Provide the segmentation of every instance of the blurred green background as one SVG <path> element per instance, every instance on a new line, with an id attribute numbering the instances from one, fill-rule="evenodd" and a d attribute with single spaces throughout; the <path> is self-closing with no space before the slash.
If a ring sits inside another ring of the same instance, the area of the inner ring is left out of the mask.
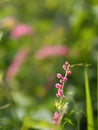
<path id="1" fill-rule="evenodd" d="M 56 97 L 55 95 L 57 90 L 55 88 L 55 83 L 58 82 L 56 77 L 56 73 L 64 74 L 62 67 L 62 65 L 66 60 L 70 62 L 70 64 L 85 63 L 91 64 L 88 70 L 89 77 L 92 102 L 94 117 L 95 128 L 97 129 L 97 64 L 98 37 L 98 0 L 27 0 L 0 0 L 0 106 L 3 106 L 4 108 L 0 107 L 0 130 L 21 130 L 23 127 L 23 130 L 32 130 L 36 129 L 43 130 L 46 124 L 43 121 L 51 122 L 52 117 L 53 113 L 56 109 L 54 105 Z M 80 130 L 86 130 L 87 128 L 86 116 L 85 95 L 84 68 L 85 67 L 76 67 L 72 69 L 72 74 L 69 79 L 65 87 L 65 95 L 71 92 L 72 96 L 75 102 L 76 108 L 75 110 L 73 103 L 69 98 L 69 102 L 68 115 L 66 115 L 74 124 L 74 126 L 67 122 L 64 127 L 64 130 L 75 130 L 77 123 L 77 119 L 80 120 Z"/>

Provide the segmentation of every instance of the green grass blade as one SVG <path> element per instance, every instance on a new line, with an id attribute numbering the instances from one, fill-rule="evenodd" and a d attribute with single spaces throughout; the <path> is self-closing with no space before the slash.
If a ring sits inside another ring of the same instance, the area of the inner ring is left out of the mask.
<path id="1" fill-rule="evenodd" d="M 3 32 L 0 32 L 0 42 L 3 36 Z"/>
<path id="2" fill-rule="evenodd" d="M 94 130 L 94 124 L 93 111 L 92 107 L 91 98 L 89 86 L 88 76 L 87 72 L 87 68 L 86 66 L 84 72 L 85 80 L 85 84 L 86 98 L 86 104 L 87 118 L 87 130 Z"/>

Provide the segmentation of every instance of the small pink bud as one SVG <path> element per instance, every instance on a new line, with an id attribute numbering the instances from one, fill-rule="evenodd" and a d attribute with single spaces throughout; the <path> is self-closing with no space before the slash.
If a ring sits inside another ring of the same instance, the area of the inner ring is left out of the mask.
<path id="1" fill-rule="evenodd" d="M 66 60 L 65 65 L 68 65 L 70 63 L 67 61 Z"/>
<path id="2" fill-rule="evenodd" d="M 61 84 L 57 83 L 55 85 L 56 88 L 62 89 L 63 87 Z"/>
<path id="3" fill-rule="evenodd" d="M 64 79 L 63 80 L 64 82 L 68 80 L 66 76 L 62 78 Z"/>
<path id="4" fill-rule="evenodd" d="M 57 124 L 57 121 L 53 119 L 52 122 L 52 124 Z M 53 130 L 54 130 L 54 129 L 53 128 Z"/>
<path id="5" fill-rule="evenodd" d="M 54 115 L 53 119 L 58 120 L 60 116 L 58 112 L 55 112 Z"/>
<path id="6" fill-rule="evenodd" d="M 63 83 L 63 81 L 64 80 L 60 79 L 60 83 Z"/>
<path id="7" fill-rule="evenodd" d="M 57 78 L 62 78 L 62 75 L 59 73 L 57 73 Z"/>
<path id="8" fill-rule="evenodd" d="M 57 92 L 56 96 L 59 97 L 63 95 L 63 90 L 62 89 L 58 89 L 58 94 Z"/>
<path id="9" fill-rule="evenodd" d="M 52 120 L 52 124 L 58 125 L 59 127 L 60 123 L 59 118 L 60 118 L 60 114 L 57 112 L 55 112 Z"/>
<path id="10" fill-rule="evenodd" d="M 69 75 L 73 73 L 69 70 L 67 70 L 66 73 L 66 75 Z"/>
<path id="11" fill-rule="evenodd" d="M 65 71 L 67 68 L 65 64 L 62 66 Z"/>
<path id="12" fill-rule="evenodd" d="M 57 93 L 56 96 L 59 97 L 61 96 Z"/>

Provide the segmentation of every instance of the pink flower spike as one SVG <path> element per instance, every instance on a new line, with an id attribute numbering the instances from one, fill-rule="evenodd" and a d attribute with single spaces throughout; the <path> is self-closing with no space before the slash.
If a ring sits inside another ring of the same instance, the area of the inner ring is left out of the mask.
<path id="1" fill-rule="evenodd" d="M 64 56 L 68 55 L 69 51 L 69 47 L 68 49 L 67 47 L 62 45 L 55 46 L 49 45 L 51 46 L 45 46 L 40 49 L 36 52 L 35 57 L 38 59 L 44 59 L 49 57 L 60 56 Z"/>
<path id="2" fill-rule="evenodd" d="M 33 31 L 32 32 L 32 27 L 28 25 L 24 24 L 19 24 L 15 26 L 11 32 L 11 38 L 15 40 L 18 39 L 23 36 L 31 36 L 31 35 Z"/>
<path id="3" fill-rule="evenodd" d="M 18 72 L 21 66 L 26 59 L 29 53 L 29 50 L 24 48 L 21 48 L 17 53 L 14 58 L 12 62 L 8 68 L 8 69 L 5 76 L 7 80 L 10 80 L 14 78 Z"/>
<path id="4" fill-rule="evenodd" d="M 62 75 L 59 73 L 57 73 L 57 78 L 62 78 Z"/>
<path id="5" fill-rule="evenodd" d="M 62 89 L 63 87 L 61 84 L 57 83 L 55 85 L 56 88 Z"/>

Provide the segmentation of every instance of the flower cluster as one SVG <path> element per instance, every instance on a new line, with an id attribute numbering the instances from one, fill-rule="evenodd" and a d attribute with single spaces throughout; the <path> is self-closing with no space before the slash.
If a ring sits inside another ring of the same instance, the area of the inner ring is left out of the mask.
<path id="1" fill-rule="evenodd" d="M 55 86 L 58 90 L 58 93 L 56 95 L 57 97 L 61 97 L 63 95 L 63 91 L 64 85 L 68 79 L 67 76 L 71 74 L 72 73 L 70 69 L 70 65 L 68 61 L 66 61 L 64 65 L 63 63 L 63 66 L 62 66 L 65 71 L 65 76 L 63 76 L 59 73 L 57 73 L 57 78 L 61 80 L 59 82 L 61 83 L 56 83 Z"/>
<path id="2" fill-rule="evenodd" d="M 67 61 L 62 65 L 64 66 L 62 66 L 65 72 L 65 75 L 63 76 L 59 73 L 57 73 L 57 78 L 59 79 L 59 83 L 56 83 L 55 86 L 58 90 L 58 92 L 56 94 L 57 97 L 60 98 L 60 102 L 56 104 L 59 104 L 60 107 L 57 109 L 62 108 L 58 111 L 60 112 L 55 112 L 52 120 L 52 123 L 58 126 L 60 126 L 60 123 L 64 114 L 66 111 L 68 104 L 69 103 L 64 103 L 62 107 L 62 100 L 64 96 L 64 91 L 63 93 L 64 86 L 66 82 L 68 79 L 68 75 L 70 75 L 72 73 L 70 69 L 70 65 L 68 61 Z"/>

